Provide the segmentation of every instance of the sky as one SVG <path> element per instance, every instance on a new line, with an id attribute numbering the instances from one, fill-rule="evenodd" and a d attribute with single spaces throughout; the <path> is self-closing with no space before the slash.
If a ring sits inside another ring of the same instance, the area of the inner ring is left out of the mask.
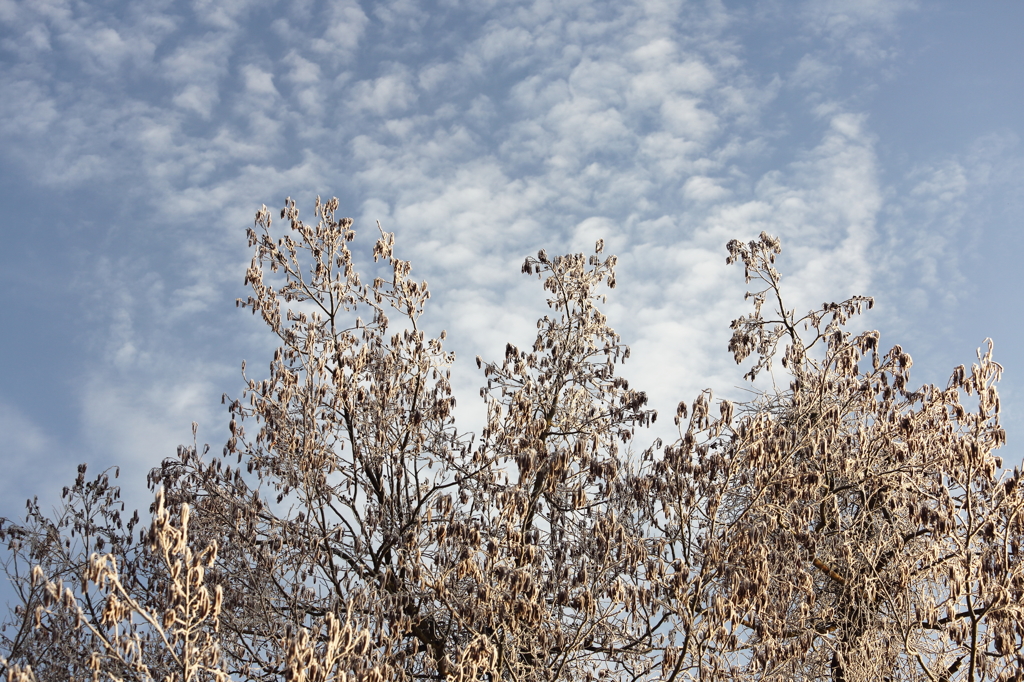
<path id="1" fill-rule="evenodd" d="M 637 1 L 341 0 L 0 0 L 0 228 L 6 253 L 0 275 L 0 515 L 17 515 L 30 494 L 54 500 L 82 461 L 93 471 L 119 465 L 129 499 L 148 505 L 144 473 L 191 439 L 191 422 L 216 453 L 228 436 L 221 395 L 242 393 L 241 361 L 260 379 L 277 344 L 260 322 L 235 306 L 249 259 L 244 232 L 263 203 L 278 210 L 288 196 L 311 218 L 316 195 L 340 198 L 340 213 L 355 218 L 357 257 L 368 259 L 378 219 L 433 293 L 423 321 L 429 332 L 448 331 L 461 430 L 478 431 L 482 413 L 475 356 L 500 360 L 506 341 L 528 346 L 545 307 L 541 285 L 518 270 L 529 254 L 591 251 L 598 237 L 619 257 L 617 284 L 604 310 L 633 355 L 621 371 L 664 416 L 653 433 L 670 439 L 675 404 L 710 386 L 718 396 L 744 397 L 743 373 L 726 350 L 730 320 L 746 312 L 742 271 L 725 265 L 725 242 L 769 232 L 782 238 L 780 268 L 790 305 L 800 311 L 859 293 L 876 297 L 876 307 L 850 329 L 879 329 L 884 347 L 898 343 L 914 357 L 914 382 L 941 384 L 991 336 L 1005 372 L 1001 388 L 1008 463 L 1021 462 L 1024 436 L 1024 363 L 1022 310 L 1024 233 L 1024 3 L 1006 1 L 812 0 Z"/>

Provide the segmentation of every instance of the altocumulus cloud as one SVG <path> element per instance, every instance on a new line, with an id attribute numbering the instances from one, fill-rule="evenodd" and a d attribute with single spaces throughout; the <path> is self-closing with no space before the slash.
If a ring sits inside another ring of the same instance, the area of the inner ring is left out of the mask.
<path id="1" fill-rule="evenodd" d="M 39 256 L 14 265 L 7 276 L 22 304 L 48 277 L 39 266 L 54 248 L 63 266 L 54 328 L 75 330 L 58 348 L 69 356 L 57 373 L 24 334 L 4 341 L 32 367 L 2 385 L 3 420 L 27 435 L 9 446 L 16 457 L 45 456 L 69 472 L 77 459 L 144 470 L 188 438 L 193 418 L 214 444 L 222 438 L 221 391 L 239 392 L 238 361 L 245 356 L 257 376 L 270 343 L 253 321 L 233 311 L 247 257 L 242 234 L 260 203 L 277 206 L 290 194 L 310 213 L 314 195 L 336 195 L 369 239 L 379 219 L 435 293 L 426 323 L 434 332 L 446 327 L 458 357 L 455 379 L 466 429 L 479 417 L 473 356 L 498 357 L 507 340 L 526 345 L 543 300 L 538 285 L 517 273 L 526 253 L 590 249 L 599 237 L 620 257 L 619 286 L 607 303 L 612 323 L 635 350 L 624 372 L 664 412 L 709 384 L 738 397 L 739 374 L 724 351 L 728 321 L 744 310 L 742 275 L 724 266 L 724 242 L 766 230 L 783 237 L 791 305 L 801 308 L 853 294 L 909 290 L 864 324 L 913 332 L 916 318 L 901 316 L 907 299 L 914 315 L 926 315 L 929 305 L 955 305 L 965 277 L 955 255 L 965 216 L 987 190 L 1010 187 L 1022 174 L 1011 131 L 996 152 L 982 135 L 972 148 L 923 160 L 895 179 L 883 161 L 871 114 L 871 88 L 899 70 L 901 26 L 920 9 L 896 0 L 809 2 L 787 12 L 779 3 L 666 2 L 250 1 L 81 3 L 58 0 L 0 0 L 3 69 L 0 73 L 0 162 L 20 192 L 10 224 L 50 226 L 23 230 L 17 247 Z M 15 409 L 31 375 L 45 387 L 37 401 Z"/>

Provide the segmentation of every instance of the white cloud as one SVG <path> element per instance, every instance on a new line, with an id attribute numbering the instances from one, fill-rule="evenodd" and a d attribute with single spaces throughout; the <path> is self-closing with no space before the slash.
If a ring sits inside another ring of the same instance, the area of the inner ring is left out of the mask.
<path id="1" fill-rule="evenodd" d="M 805 54 L 798 62 L 789 79 L 790 83 L 798 87 L 813 89 L 823 88 L 829 91 L 830 81 L 836 78 L 841 70 L 837 65 L 810 54 Z"/>
<path id="2" fill-rule="evenodd" d="M 595 216 L 584 219 L 573 228 L 571 238 L 567 246 L 572 252 L 593 253 L 597 240 L 603 240 L 605 244 L 605 252 L 614 254 L 625 251 L 629 245 L 621 230 L 621 226 L 614 221 L 604 216 Z"/>
<path id="3" fill-rule="evenodd" d="M 273 74 L 262 70 L 254 65 L 243 65 L 242 72 L 246 89 L 253 94 L 267 96 L 274 98 L 278 97 L 278 92 L 273 82 Z"/>
<path id="4" fill-rule="evenodd" d="M 214 87 L 191 84 L 186 86 L 173 97 L 174 104 L 184 109 L 189 110 L 205 118 L 209 118 L 214 107 L 219 102 L 219 91 Z"/>
<path id="5" fill-rule="evenodd" d="M 326 23 L 322 35 L 311 42 L 313 50 L 324 55 L 333 60 L 347 61 L 352 58 L 359 45 L 369 20 L 356 0 L 328 0 L 326 12 Z"/>
<path id="6" fill-rule="evenodd" d="M 403 69 L 397 72 L 371 80 L 358 81 L 353 86 L 350 92 L 349 99 L 350 106 L 357 110 L 366 110 L 379 116 L 403 112 L 416 102 L 417 96 L 411 84 L 409 75 Z"/>
<path id="7" fill-rule="evenodd" d="M 214 397 L 221 395 L 214 380 L 227 384 L 226 368 L 194 367 L 180 368 L 173 373 L 147 373 L 148 383 L 126 381 L 122 375 L 92 376 L 85 382 L 81 397 L 81 415 L 84 443 L 90 452 L 103 453 L 101 467 L 119 466 L 125 485 L 127 507 L 145 509 L 151 499 L 141 484 L 148 472 L 164 459 L 173 456 L 178 444 L 192 444 L 191 423 L 197 421 L 202 429 L 198 437 L 212 442 L 212 450 L 219 456 L 226 412 Z"/>
<path id="8" fill-rule="evenodd" d="M 384 0 L 374 4 L 373 15 L 387 26 L 399 26 L 411 31 L 420 31 L 427 23 L 430 17 L 430 12 L 422 8 L 413 0 Z"/>
<path id="9" fill-rule="evenodd" d="M 484 63 L 502 59 L 508 59 L 515 63 L 529 58 L 534 42 L 533 37 L 529 31 L 520 26 L 509 27 L 493 25 L 480 40 L 474 51 Z"/>
<path id="10" fill-rule="evenodd" d="M 307 216 L 312 195 L 339 193 L 363 236 L 372 235 L 378 218 L 434 292 L 428 323 L 447 327 L 459 356 L 456 377 L 461 406 L 478 405 L 473 355 L 499 356 L 506 340 L 529 344 L 544 296 L 536 282 L 519 274 L 522 257 L 539 249 L 590 251 L 598 237 L 621 257 L 619 286 L 607 304 L 611 320 L 636 350 L 625 373 L 665 411 L 707 384 L 732 388 L 740 375 L 725 351 L 728 321 L 744 310 L 742 273 L 724 266 L 724 242 L 767 231 L 783 235 L 786 283 L 798 308 L 870 290 L 894 260 L 882 257 L 889 243 L 914 244 L 919 232 L 903 221 L 904 236 L 877 241 L 879 217 L 888 209 L 870 124 L 836 81 L 849 60 L 888 60 L 905 3 L 830 2 L 806 5 L 802 58 L 780 58 L 778 69 L 755 63 L 730 29 L 735 14 L 719 3 L 491 3 L 431 11 L 413 0 L 364 5 L 348 1 L 294 3 L 283 17 L 283 4 L 206 2 L 122 19 L 96 9 L 85 19 L 60 2 L 36 10 L 21 37 L 36 50 L 0 74 L 7 97 L 0 104 L 4 164 L 20 158 L 30 181 L 53 188 L 77 183 L 117 206 L 83 208 L 83 214 L 109 217 L 107 277 L 82 267 L 83 287 L 95 287 L 91 336 L 102 340 L 102 367 L 91 375 L 81 403 L 90 447 L 100 453 L 107 438 L 118 462 L 146 452 L 165 454 L 187 435 L 188 422 L 224 419 L 208 402 L 235 374 L 212 356 L 228 344 L 226 328 L 260 351 L 268 342 L 243 315 L 225 317 L 218 306 L 238 295 L 246 256 L 241 235 L 259 204 L 297 195 Z M 983 162 L 960 158 L 920 168 L 912 180 L 905 208 L 952 216 L 979 182 Z M 60 60 L 86 53 L 96 70 L 68 75 L 39 55 L 48 44 Z M 183 349 L 179 329 L 211 327 L 195 336 L 209 346 Z M 96 41 L 88 48 L 68 41 L 80 23 Z M 778 71 L 802 92 L 781 102 Z M 942 250 L 914 265 L 940 273 Z M 136 82 L 104 79 L 131 65 Z M 0 16 L 28 11 L 0 0 Z M 949 218 L 947 243 L 955 239 L 956 219 Z"/>
<path id="11" fill-rule="evenodd" d="M 261 0 L 192 0 L 192 7 L 195 17 L 203 24 L 219 30 L 236 31 L 240 26 L 240 21 L 244 19 L 247 13 L 261 4 Z"/>
<path id="12" fill-rule="evenodd" d="M 1024 206 L 1024 163 L 1019 154 L 1019 142 L 1014 135 L 996 134 L 981 137 L 961 153 L 938 158 L 915 166 L 909 172 L 890 205 L 884 224 L 885 236 L 884 269 L 887 274 L 887 289 L 902 294 L 890 304 L 901 311 L 892 318 L 900 333 L 910 333 L 924 316 L 935 324 L 949 327 L 962 306 L 983 294 L 969 276 L 969 261 L 978 258 L 990 260 L 985 252 L 993 246 L 979 241 L 978 224 L 992 220 L 1002 209 Z M 997 192 L 1001 198 L 996 202 L 990 198 Z"/>
<path id="13" fill-rule="evenodd" d="M 894 56 L 894 49 L 888 45 L 898 26 L 898 21 L 902 15 L 918 8 L 915 0 L 812 0 L 803 7 L 808 29 L 825 36 L 834 44 L 866 64 L 877 64 Z"/>
<path id="14" fill-rule="evenodd" d="M 207 82 L 214 82 L 226 74 L 227 62 L 232 50 L 232 37 L 228 34 L 211 33 L 196 39 L 188 40 L 161 61 L 165 78 L 175 83 L 191 84 L 198 81 Z"/>
<path id="15" fill-rule="evenodd" d="M 683 189 L 683 193 L 686 198 L 692 201 L 699 202 L 708 202 L 721 200 L 729 196 L 730 192 L 727 188 L 723 187 L 715 179 L 703 176 L 691 176 L 684 184 Z"/>
<path id="16" fill-rule="evenodd" d="M 695 60 L 689 60 L 682 63 L 656 64 L 644 63 L 645 68 L 635 76 L 630 93 L 631 104 L 641 106 L 657 105 L 667 93 L 704 93 L 715 84 L 715 76 L 705 64 Z"/>
<path id="17" fill-rule="evenodd" d="M 930 167 L 919 168 L 912 176 L 916 176 L 916 181 L 910 192 L 911 196 L 924 201 L 929 211 L 933 213 L 946 209 L 964 195 L 968 186 L 967 172 L 963 165 L 955 159 L 946 159 Z"/>
<path id="18" fill-rule="evenodd" d="M 7 23 L 13 23 L 17 18 L 19 11 L 19 7 L 15 0 L 0 0 L 0 21 Z"/>
<path id="19" fill-rule="evenodd" d="M 125 61 L 131 60 L 137 63 L 143 63 L 150 60 L 155 50 L 155 44 L 142 35 L 124 35 L 113 27 L 107 26 L 94 27 L 79 26 L 75 32 L 62 33 L 60 40 L 71 44 L 73 50 L 84 58 L 82 63 L 90 70 L 99 75 L 112 75 L 120 71 Z"/>
<path id="20" fill-rule="evenodd" d="M 5 48 L 12 50 L 29 48 L 41 52 L 47 52 L 51 51 L 50 33 L 46 26 L 42 24 L 37 24 L 28 28 L 23 34 L 24 40 L 17 43 L 5 41 Z"/>
<path id="21" fill-rule="evenodd" d="M 297 85 L 309 85 L 318 83 L 321 79 L 321 70 L 319 65 L 311 61 L 304 58 L 295 51 L 291 51 L 283 60 L 284 64 L 291 68 L 287 77 L 293 83 Z"/>
<path id="22" fill-rule="evenodd" d="M 668 130 L 680 137 L 701 140 L 708 138 L 718 130 L 718 118 L 712 113 L 702 108 L 700 101 L 692 98 L 674 97 L 664 101 L 659 110 Z"/>
<path id="23" fill-rule="evenodd" d="M 2 86 L 8 96 L 0 99 L 0 129 L 5 135 L 14 136 L 23 135 L 38 136 L 44 134 L 50 126 L 59 116 L 57 102 L 43 86 L 31 80 L 18 80 L 12 81 L 4 79 Z"/>
<path id="24" fill-rule="evenodd" d="M 450 63 L 445 62 L 427 65 L 420 70 L 417 78 L 417 82 L 420 88 L 428 92 L 436 90 L 437 88 L 446 84 L 457 70 L 456 66 Z"/>

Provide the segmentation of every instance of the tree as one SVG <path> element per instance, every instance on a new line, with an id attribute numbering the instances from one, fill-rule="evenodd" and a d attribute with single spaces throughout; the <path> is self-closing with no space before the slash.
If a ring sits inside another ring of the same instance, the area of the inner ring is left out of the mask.
<path id="1" fill-rule="evenodd" d="M 796 317 L 784 304 L 774 260 L 781 249 L 777 240 L 762 233 L 758 241 L 729 243 L 730 262 L 742 261 L 748 282 L 756 281 L 753 313 L 734 321 L 730 347 L 738 363 L 753 353 L 758 358 L 747 377 L 769 368 L 781 342 L 786 342 L 780 358 L 790 380 L 788 388 L 762 394 L 741 409 L 741 419 L 733 420 L 733 408 L 723 402 L 720 419 L 709 418 L 710 399 L 698 398 L 682 438 L 656 463 L 657 501 L 688 582 L 679 629 L 686 642 L 674 670 L 783 679 L 881 680 L 1020 679 L 1024 668 L 1022 653 L 1022 491 L 1020 471 L 1004 472 L 993 452 L 1005 442 L 995 384 L 1002 369 L 991 358 L 991 342 L 972 369 L 956 368 L 948 386 L 909 390 L 910 356 L 897 346 L 882 354 L 877 331 L 853 336 L 843 326 L 872 299 L 857 297 Z M 970 412 L 961 403 L 962 394 L 977 397 L 977 408 Z M 760 311 L 771 298 L 776 318 L 764 320 Z"/>
<path id="2" fill-rule="evenodd" d="M 993 453 L 1004 441 L 995 386 L 1000 369 L 987 350 L 972 369 L 958 368 L 947 388 L 908 389 L 910 357 L 897 346 L 883 355 L 877 331 L 851 335 L 844 326 L 870 299 L 856 297 L 797 317 L 783 305 L 774 238 L 729 243 L 729 260 L 743 262 L 748 282 L 757 281 L 753 313 L 734 321 L 730 349 L 739 363 L 754 355 L 751 380 L 779 359 L 790 386 L 760 393 L 745 405 L 721 401 L 713 418 L 711 391 L 677 407 L 678 442 L 639 448 L 636 431 L 657 419 L 645 396 L 614 372 L 630 353 L 599 310 L 601 285 L 615 286 L 615 257 L 573 255 L 527 258 L 522 271 L 543 281 L 552 313 L 541 319 L 532 349 L 509 346 L 500 362 L 477 361 L 486 379 L 487 424 L 477 438 L 455 430 L 448 354 L 419 327 L 429 290 L 394 253 L 394 236 L 378 228 L 372 281 L 364 284 L 349 250 L 353 221 L 336 218 L 337 200 L 316 203 L 316 224 L 304 224 L 290 199 L 281 213 L 288 232 L 276 239 L 265 206 L 248 235 L 255 254 L 244 280 L 254 293 L 239 304 L 260 316 L 281 341 L 268 374 L 229 403 L 231 437 L 219 458 L 193 442 L 149 474 L 155 497 L 152 527 L 133 536 L 138 516 L 122 523 L 122 505 L 107 472 L 88 482 L 84 465 L 52 519 L 31 502 L 25 521 L 0 525 L 8 550 L 5 566 L 19 597 L 2 639 L 9 680 L 110 679 L 367 680 L 805 679 L 858 680 L 1019 679 L 1024 669 L 1021 548 L 1024 492 L 1019 471 L 1005 472 Z M 962 393 L 978 401 L 973 411 L 961 405 Z M 775 317 L 761 317 L 770 298 Z"/>

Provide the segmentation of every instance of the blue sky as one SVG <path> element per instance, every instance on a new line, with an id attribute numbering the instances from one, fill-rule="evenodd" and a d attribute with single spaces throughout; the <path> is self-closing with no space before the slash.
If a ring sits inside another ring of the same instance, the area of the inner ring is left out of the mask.
<path id="1" fill-rule="evenodd" d="M 623 372 L 665 415 L 705 386 L 738 397 L 742 372 L 726 353 L 729 320 L 744 311 L 742 272 L 725 267 L 725 241 L 769 231 L 783 238 L 782 268 L 793 305 L 801 309 L 852 294 L 874 295 L 879 305 L 856 328 L 882 330 L 883 345 L 899 343 L 915 357 L 914 378 L 939 384 L 989 336 L 1006 370 L 1002 390 L 1010 462 L 1020 461 L 1024 421 L 1024 353 L 1020 345 L 1024 203 L 1024 3 L 889 0 L 564 2 L 169 0 L 0 0 L 0 186 L 5 257 L 0 283 L 2 514 L 16 513 L 29 493 L 52 497 L 85 460 L 93 469 L 119 464 L 134 481 L 189 438 L 192 420 L 216 450 L 227 436 L 220 394 L 239 394 L 242 358 L 256 374 L 269 362 L 274 340 L 248 314 L 235 308 L 248 258 L 243 232 L 262 203 L 278 209 L 289 195 L 311 216 L 314 196 L 337 196 L 371 248 L 375 219 L 397 234 L 398 251 L 433 288 L 426 326 L 449 331 L 463 429 L 474 430 L 479 417 L 475 355 L 499 358 L 506 342 L 529 343 L 544 305 L 540 286 L 518 272 L 525 254 L 590 249 L 599 236 L 620 256 L 619 285 L 606 305 L 611 322 L 634 351 Z"/>

